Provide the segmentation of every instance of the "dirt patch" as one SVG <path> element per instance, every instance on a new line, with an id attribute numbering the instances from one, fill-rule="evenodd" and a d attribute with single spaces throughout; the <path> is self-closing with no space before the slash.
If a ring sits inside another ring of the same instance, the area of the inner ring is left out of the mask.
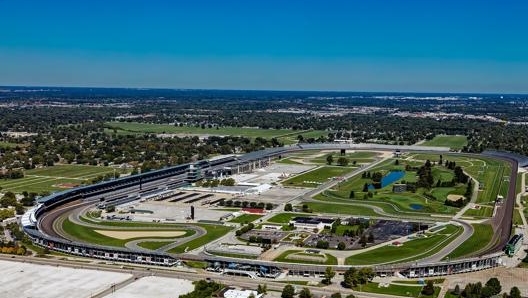
<path id="1" fill-rule="evenodd" d="M 58 183 L 60 184 L 56 184 L 52 186 L 55 187 L 65 189 L 70 189 L 78 186 L 80 184 L 70 183 Z"/>
<path id="2" fill-rule="evenodd" d="M 447 197 L 447 198 L 449 201 L 453 201 L 453 202 L 458 200 L 460 199 L 464 199 L 464 196 L 460 195 L 449 194 Z"/>
<path id="3" fill-rule="evenodd" d="M 144 238 L 151 237 L 156 238 L 161 237 L 165 238 L 178 237 L 185 235 L 186 231 L 126 231 L 104 230 L 95 230 L 95 232 L 105 236 L 122 240 L 136 238 Z"/>

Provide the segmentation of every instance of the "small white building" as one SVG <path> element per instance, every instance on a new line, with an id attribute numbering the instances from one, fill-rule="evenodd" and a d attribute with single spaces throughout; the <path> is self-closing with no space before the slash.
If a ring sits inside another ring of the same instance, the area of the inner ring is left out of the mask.
<path id="1" fill-rule="evenodd" d="M 282 230 L 282 226 L 278 225 L 277 225 L 266 224 L 262 225 L 262 230 Z"/>
<path id="2" fill-rule="evenodd" d="M 325 228 L 331 228 L 331 227 L 335 221 L 335 219 L 315 217 L 295 217 L 289 222 L 291 226 L 292 225 L 298 230 L 312 231 L 316 229 L 319 231 L 323 230 Z"/>
<path id="3" fill-rule="evenodd" d="M 258 294 L 258 292 L 253 290 L 240 290 L 230 289 L 225 292 L 224 293 L 223 297 L 226 298 L 249 298 L 252 293 L 255 298 L 259 298 L 263 297 L 263 294 Z"/>

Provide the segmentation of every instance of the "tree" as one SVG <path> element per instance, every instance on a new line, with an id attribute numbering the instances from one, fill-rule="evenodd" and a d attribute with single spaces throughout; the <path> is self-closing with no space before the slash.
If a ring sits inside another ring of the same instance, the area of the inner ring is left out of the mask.
<path id="1" fill-rule="evenodd" d="M 374 278 L 375 274 L 372 268 L 366 267 L 365 267 L 358 270 L 358 277 L 357 279 L 359 284 L 366 284 L 371 280 Z"/>
<path id="2" fill-rule="evenodd" d="M 288 203 L 286 205 L 285 203 L 284 211 L 293 211 L 293 209 L 292 204 Z"/>
<path id="3" fill-rule="evenodd" d="M 493 296 L 493 291 L 495 290 L 490 287 L 486 286 L 484 286 L 481 291 L 481 293 L 480 297 L 483 298 L 489 298 Z"/>
<path id="4" fill-rule="evenodd" d="M 495 295 L 499 294 L 502 290 L 502 288 L 500 282 L 497 278 L 493 277 L 494 278 L 490 278 L 486 283 L 485 286 L 490 288 L 492 290 L 491 295 Z"/>
<path id="5" fill-rule="evenodd" d="M 331 284 L 331 281 L 332 279 L 335 275 L 336 274 L 331 267 L 327 267 L 324 274 L 324 279 L 323 277 L 322 283 L 327 285 Z"/>
<path id="6" fill-rule="evenodd" d="M 374 237 L 373 233 L 371 232 L 370 231 L 367 241 L 370 243 L 374 243 L 375 238 Z"/>
<path id="7" fill-rule="evenodd" d="M 346 298 L 356 298 L 355 295 L 351 294 L 350 294 L 345 297 Z"/>
<path id="8" fill-rule="evenodd" d="M 369 187 L 368 183 L 365 183 L 362 190 L 364 192 L 368 192 L 368 187 Z"/>
<path id="9" fill-rule="evenodd" d="M 355 198 L 355 192 L 352 190 L 351 189 L 349 196 L 350 200 L 351 199 Z"/>
<path id="10" fill-rule="evenodd" d="M 521 298 L 521 293 L 518 287 L 515 286 L 510 289 L 509 298 Z"/>
<path id="11" fill-rule="evenodd" d="M 434 285 L 432 280 L 428 280 L 426 284 L 423 288 L 421 292 L 424 296 L 425 295 L 429 296 L 434 294 Z"/>
<path id="12" fill-rule="evenodd" d="M 285 285 L 287 286 L 284 286 L 281 296 L 281 298 L 293 298 L 295 294 L 295 290 L 293 286 L 289 284 Z"/>
<path id="13" fill-rule="evenodd" d="M 342 283 L 343 287 L 347 288 L 351 288 L 355 287 L 358 283 L 358 271 L 356 268 L 352 267 L 350 267 L 344 274 L 344 279 Z"/>
<path id="14" fill-rule="evenodd" d="M 223 181 L 225 186 L 234 186 L 236 181 L 235 180 L 234 178 L 229 178 L 222 180 Z"/>
<path id="15" fill-rule="evenodd" d="M 249 293 L 251 294 L 247 297 L 250 298 L 255 298 L 255 297 L 254 293 Z"/>
<path id="16" fill-rule="evenodd" d="M 346 248 L 346 244 L 345 243 L 341 241 L 341 242 L 338 243 L 337 248 L 339 250 L 344 250 Z"/>
<path id="17" fill-rule="evenodd" d="M 340 293 L 336 292 L 338 293 L 334 293 L 329 297 L 332 298 L 342 298 L 342 297 L 341 293 Z"/>
<path id="18" fill-rule="evenodd" d="M 6 208 L 10 206 L 15 206 L 17 203 L 17 201 L 14 193 L 13 193 L 9 191 L 4 194 L 4 195 L 0 200 L 0 206 L 4 208 Z"/>
<path id="19" fill-rule="evenodd" d="M 455 287 L 455 288 L 452 292 L 453 295 L 459 296 L 461 294 L 460 290 L 460 286 L 457 284 Z"/>
<path id="20" fill-rule="evenodd" d="M 299 293 L 298 297 L 301 298 L 312 298 L 312 295 L 309 289 L 307 288 L 303 288 Z"/>
<path id="21" fill-rule="evenodd" d="M 345 157 L 339 157 L 337 161 L 337 164 L 340 166 L 347 166 L 349 164 L 349 160 Z"/>
<path id="22" fill-rule="evenodd" d="M 334 160 L 332 155 L 331 154 L 327 156 L 326 159 L 327 164 L 330 165 L 332 164 Z"/>
<path id="23" fill-rule="evenodd" d="M 264 294 L 267 293 L 267 286 L 266 284 L 262 285 L 259 284 L 257 288 L 257 292 L 260 294 Z"/>
<path id="24" fill-rule="evenodd" d="M 328 242 L 323 240 L 318 240 L 316 244 L 316 248 L 324 249 L 328 249 L 329 248 L 329 244 Z"/>

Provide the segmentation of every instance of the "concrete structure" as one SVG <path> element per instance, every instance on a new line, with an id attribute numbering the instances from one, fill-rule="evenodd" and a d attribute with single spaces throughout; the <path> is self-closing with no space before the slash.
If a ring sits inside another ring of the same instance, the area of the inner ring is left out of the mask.
<path id="1" fill-rule="evenodd" d="M 257 291 L 249 290 L 244 290 L 228 289 L 228 290 L 224 292 L 222 297 L 227 298 L 249 298 L 253 293 L 253 295 L 255 298 L 259 298 L 263 296 L 263 294 L 258 294 L 258 292 Z"/>
<path id="2" fill-rule="evenodd" d="M 332 224 L 336 221 L 335 219 L 316 217 L 294 217 L 289 223 L 294 226 L 297 230 L 312 231 L 316 230 L 319 231 L 323 230 L 325 228 L 331 228 Z"/>
<path id="3" fill-rule="evenodd" d="M 107 298 L 141 298 L 145 297 L 154 298 L 168 298 L 179 297 L 179 296 L 193 291 L 194 287 L 191 281 L 187 280 L 171 278 L 151 276 L 147 276 L 139 279 L 123 288 L 118 290 L 104 297 Z"/>
<path id="4" fill-rule="evenodd" d="M 406 191 L 407 189 L 407 185 L 405 184 L 393 184 L 392 192 L 393 191 L 395 193 L 402 193 Z"/>
<path id="5" fill-rule="evenodd" d="M 45 298 L 68 297 L 88 298 L 93 296 L 111 287 L 111 286 L 132 278 L 132 274 L 127 274 L 104 271 L 100 271 L 43 265 L 37 265 L 28 263 L 4 261 L 0 261 L 0 268 L 2 268 L 2 273 L 0 276 L 0 297 L 5 298 L 34 297 Z"/>

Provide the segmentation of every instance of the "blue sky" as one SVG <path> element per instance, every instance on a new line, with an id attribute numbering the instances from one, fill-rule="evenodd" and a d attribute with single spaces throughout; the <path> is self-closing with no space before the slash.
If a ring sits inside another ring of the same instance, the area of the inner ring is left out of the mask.
<path id="1" fill-rule="evenodd" d="M 158 0 L 142 1 L 54 1 L 0 0 L 0 85 L 96 86 L 243 89 L 385 91 L 418 91 L 528 93 L 528 1 L 520 0 L 492 1 L 438 0 L 300 1 L 295 0 L 239 1 L 162 1 Z"/>

